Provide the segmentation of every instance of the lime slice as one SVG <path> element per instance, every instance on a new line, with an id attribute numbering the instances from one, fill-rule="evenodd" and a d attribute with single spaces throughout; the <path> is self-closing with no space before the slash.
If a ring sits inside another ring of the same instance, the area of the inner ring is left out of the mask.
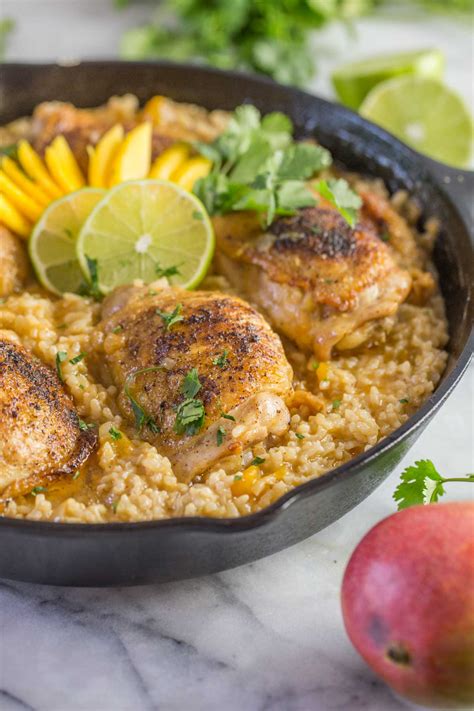
<path id="1" fill-rule="evenodd" d="M 337 95 L 341 102 L 354 109 L 358 109 L 364 98 L 374 86 L 388 79 L 402 75 L 421 76 L 436 79 L 441 79 L 443 75 L 445 62 L 443 53 L 435 48 L 424 50 L 383 55 L 352 63 L 342 65 L 335 70 L 332 75 L 332 82 Z"/>
<path id="2" fill-rule="evenodd" d="M 82 225 L 89 214 L 105 194 L 104 190 L 93 188 L 82 188 L 51 203 L 37 222 L 29 239 L 29 254 L 38 278 L 42 285 L 50 291 L 59 295 L 65 292 L 77 292 L 84 281 L 84 277 L 77 261 L 76 252 L 76 239 Z"/>
<path id="3" fill-rule="evenodd" d="M 440 161 L 458 167 L 464 167 L 469 163 L 472 149 L 473 127 L 472 118 L 461 98 L 454 92 L 436 80 L 413 77 L 400 77 L 383 83 L 374 88 L 365 99 L 360 109 L 362 115 L 385 128 L 420 152 Z"/>
<path id="4" fill-rule="evenodd" d="M 142 180 L 123 183 L 110 190 L 101 202 L 94 209 L 84 224 L 77 241 L 77 256 L 84 275 L 90 278 L 89 265 L 97 266 L 97 283 L 101 293 L 107 293 L 116 286 L 129 283 L 138 278 L 146 282 L 155 280 L 168 270 L 170 283 L 192 289 L 204 278 L 214 251 L 214 236 L 212 226 L 204 206 L 195 196 L 171 182 L 160 180 Z"/>

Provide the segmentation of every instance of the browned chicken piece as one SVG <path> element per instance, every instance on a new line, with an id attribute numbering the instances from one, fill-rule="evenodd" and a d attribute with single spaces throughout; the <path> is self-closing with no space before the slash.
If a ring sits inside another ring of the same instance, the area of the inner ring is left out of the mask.
<path id="1" fill-rule="evenodd" d="M 82 170 L 86 173 L 88 162 L 87 146 L 96 144 L 104 133 L 116 123 L 122 123 L 127 131 L 132 129 L 137 123 L 136 116 L 121 112 L 117 109 L 78 109 L 71 104 L 59 102 L 51 102 L 37 106 L 34 115 L 33 129 L 34 133 L 33 141 L 36 148 L 41 154 L 56 136 L 62 134 L 70 146 Z M 153 159 L 173 143 L 174 139 L 160 133 L 159 128 L 153 128 L 152 141 L 152 153 Z"/>
<path id="2" fill-rule="evenodd" d="M 89 456 L 95 446 L 97 438 L 95 431 L 87 428 L 82 429 L 71 399 L 66 393 L 55 372 L 37 359 L 15 341 L 15 336 L 6 331 L 0 331 L 0 496 L 4 499 L 27 493 L 38 485 L 45 486 L 62 476 L 73 474 Z"/>
<path id="3" fill-rule="evenodd" d="M 18 237 L 13 234 L 6 228 L 0 225 L 0 297 L 4 297 L 20 290 L 24 287 L 29 275 L 29 263 L 25 244 Z"/>
<path id="4" fill-rule="evenodd" d="M 220 293 L 189 291 L 171 287 L 157 290 L 146 287 L 121 287 L 104 301 L 102 328 L 106 335 L 104 345 L 107 366 L 119 391 L 119 403 L 124 414 L 140 431 L 141 436 L 156 445 L 171 461 L 178 479 L 187 482 L 220 460 L 272 435 L 282 435 L 289 427 L 289 413 L 284 400 L 292 392 L 292 370 L 285 356 L 280 340 L 260 314 L 240 299 Z"/>
<path id="5" fill-rule="evenodd" d="M 408 272 L 397 266 L 390 249 L 377 236 L 370 226 L 362 222 L 352 229 L 336 210 L 328 206 L 304 208 L 293 216 L 277 219 L 265 233 L 261 228 L 256 217 L 248 213 L 237 213 L 214 219 L 218 248 L 216 263 L 232 284 L 262 310 L 274 328 L 292 340 L 301 348 L 313 352 L 319 360 L 329 360 L 333 346 L 341 350 L 356 347 L 370 336 L 375 322 L 394 314 L 409 292 L 411 280 Z"/>

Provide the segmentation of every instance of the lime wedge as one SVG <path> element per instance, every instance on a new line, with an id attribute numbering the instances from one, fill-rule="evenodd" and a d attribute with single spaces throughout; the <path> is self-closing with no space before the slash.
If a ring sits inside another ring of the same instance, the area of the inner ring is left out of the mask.
<path id="1" fill-rule="evenodd" d="M 400 77 L 383 83 L 374 88 L 365 99 L 360 109 L 362 115 L 388 130 L 420 152 L 440 161 L 458 167 L 464 167 L 469 163 L 472 149 L 473 129 L 472 116 L 462 100 L 456 93 L 436 80 L 413 77 Z"/>
<path id="2" fill-rule="evenodd" d="M 160 180 L 141 180 L 123 183 L 110 190 L 85 221 L 77 241 L 77 256 L 84 275 L 90 279 L 90 266 L 97 272 L 97 285 L 102 293 L 106 293 L 119 285 L 130 283 L 136 278 L 149 282 L 167 274 L 171 284 L 193 289 L 204 278 L 214 251 L 214 236 L 212 226 L 205 208 L 195 196 L 171 182 Z"/>
<path id="3" fill-rule="evenodd" d="M 37 222 L 29 239 L 29 254 L 39 280 L 45 288 L 59 295 L 65 292 L 77 292 L 84 279 L 76 257 L 76 240 L 83 223 L 92 210 L 105 194 L 104 190 L 93 188 L 82 188 L 51 203 Z"/>
<path id="4" fill-rule="evenodd" d="M 358 109 L 364 98 L 374 86 L 388 79 L 402 75 L 421 76 L 436 79 L 441 79 L 443 75 L 445 62 L 443 53 L 436 49 L 425 49 L 425 50 L 397 53 L 378 56 L 369 59 L 343 65 L 338 67 L 332 74 L 332 82 L 337 95 L 341 102 L 354 109 Z"/>

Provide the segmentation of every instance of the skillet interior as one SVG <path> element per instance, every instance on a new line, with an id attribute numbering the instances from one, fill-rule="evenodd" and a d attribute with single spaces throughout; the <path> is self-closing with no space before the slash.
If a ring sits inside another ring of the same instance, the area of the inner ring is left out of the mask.
<path id="1" fill-rule="evenodd" d="M 465 204 L 457 204 L 463 186 L 467 196 L 472 192 L 473 176 L 443 168 L 423 158 L 380 129 L 350 111 L 297 90 L 281 87 L 268 80 L 201 68 L 159 63 L 90 62 L 66 67 L 51 65 L 3 65 L 0 80 L 0 123 L 30 113 L 38 102 L 55 99 L 70 101 L 81 107 L 102 104 L 111 94 L 134 93 L 143 101 L 156 92 L 211 108 L 231 109 L 246 100 L 264 111 L 281 110 L 291 117 L 299 135 L 315 135 L 347 168 L 382 177 L 391 190 L 404 187 L 419 199 L 425 210 L 425 217 L 438 216 L 443 226 L 434 255 L 440 274 L 450 328 L 449 363 L 438 389 L 406 424 L 369 451 L 317 480 L 301 485 L 264 511 L 239 519 L 183 519 L 131 524 L 61 524 L 0 519 L 3 541 L 0 553 L 0 576 L 60 584 L 105 585 L 176 579 L 227 568 L 274 552 L 328 525 L 366 497 L 396 465 L 456 383 L 468 363 L 470 350 L 469 339 L 472 317 L 472 258 Z M 451 197 L 446 193 L 446 185 L 452 188 Z M 465 181 L 456 185 L 458 174 Z"/>

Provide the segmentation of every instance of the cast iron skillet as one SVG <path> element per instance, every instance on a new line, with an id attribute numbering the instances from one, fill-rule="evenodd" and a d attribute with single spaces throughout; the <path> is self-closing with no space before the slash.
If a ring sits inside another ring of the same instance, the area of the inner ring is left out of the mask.
<path id="1" fill-rule="evenodd" d="M 66 524 L 0 519 L 0 577 L 59 585 L 106 586 L 175 580 L 210 573 L 251 561 L 287 547 L 329 525 L 363 500 L 395 467 L 454 388 L 468 364 L 472 348 L 472 216 L 468 215 L 474 187 L 474 173 L 450 170 L 414 152 L 387 133 L 344 108 L 295 89 L 284 87 L 265 79 L 202 68 L 164 63 L 132 63 L 104 61 L 65 66 L 12 64 L 2 66 L 0 74 L 0 124 L 29 113 L 40 101 L 60 99 L 85 107 L 100 104 L 114 94 L 135 93 L 142 101 L 157 93 L 212 108 L 232 109 L 243 102 L 251 102 L 264 112 L 279 110 L 291 116 L 299 135 L 315 135 L 346 167 L 383 178 L 392 190 L 404 187 L 421 201 L 425 217 L 438 215 L 443 226 L 434 255 L 439 272 L 450 325 L 449 364 L 437 390 L 411 419 L 369 451 L 319 478 L 300 486 L 263 511 L 238 519 L 187 518 L 130 524 L 119 523 L 98 525 Z"/>

